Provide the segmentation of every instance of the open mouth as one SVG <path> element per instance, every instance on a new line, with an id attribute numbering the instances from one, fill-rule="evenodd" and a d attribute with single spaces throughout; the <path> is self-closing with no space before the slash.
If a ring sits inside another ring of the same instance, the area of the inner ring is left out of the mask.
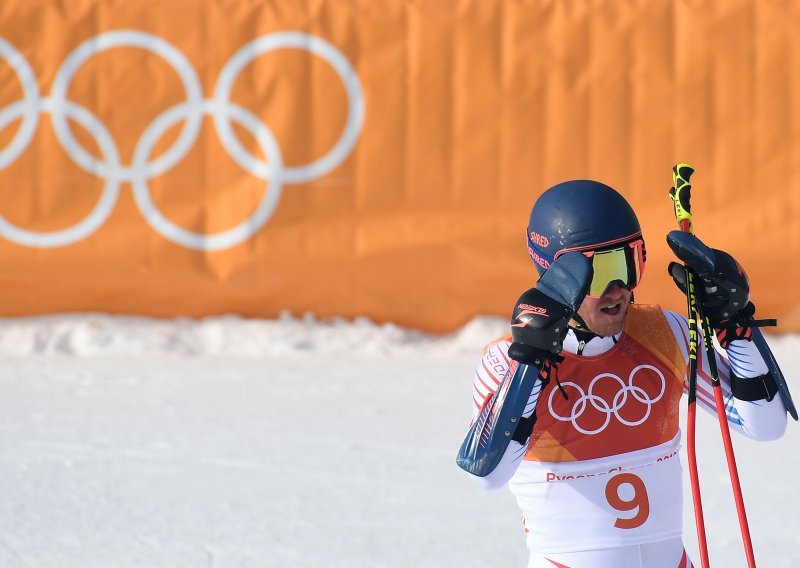
<path id="1" fill-rule="evenodd" d="M 622 302 L 619 302 L 613 305 L 605 307 L 599 310 L 603 313 L 612 316 L 618 315 L 621 312 Z"/>

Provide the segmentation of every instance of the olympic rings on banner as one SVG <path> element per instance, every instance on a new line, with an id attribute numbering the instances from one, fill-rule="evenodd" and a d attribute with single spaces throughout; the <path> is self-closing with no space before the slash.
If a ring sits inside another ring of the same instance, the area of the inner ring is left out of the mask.
<path id="1" fill-rule="evenodd" d="M 278 32 L 256 38 L 239 49 L 221 69 L 212 98 L 204 98 L 200 81 L 190 61 L 174 46 L 160 37 L 138 30 L 118 30 L 98 35 L 82 43 L 67 56 L 55 76 L 49 97 L 41 97 L 34 73 L 24 56 L 0 36 L 0 56 L 13 70 L 22 86 L 23 99 L 0 109 L 0 131 L 14 120 L 21 119 L 21 126 L 7 147 L 0 149 L 0 171 L 12 164 L 30 144 L 42 113 L 50 113 L 57 140 L 68 155 L 80 168 L 104 180 L 103 194 L 93 210 L 81 221 L 67 229 L 45 232 L 26 230 L 11 223 L 0 214 L 0 235 L 17 244 L 39 248 L 62 247 L 84 239 L 101 227 L 115 207 L 122 183 L 131 183 L 136 204 L 149 225 L 168 240 L 187 248 L 206 251 L 225 249 L 246 241 L 265 225 L 277 207 L 284 184 L 308 182 L 325 175 L 339 165 L 353 150 L 363 126 L 365 107 L 361 85 L 353 67 L 341 52 L 321 38 L 299 32 Z M 326 154 L 311 163 L 290 167 L 284 165 L 281 150 L 271 130 L 255 114 L 229 100 L 234 84 L 242 70 L 258 56 L 278 49 L 300 49 L 322 59 L 336 72 L 346 91 L 348 103 L 348 117 L 338 140 Z M 149 124 L 136 143 L 133 158 L 129 166 L 121 163 L 117 144 L 102 121 L 87 109 L 66 98 L 72 81 L 83 64 L 99 53 L 117 47 L 133 47 L 148 51 L 164 59 L 177 74 L 183 84 L 186 100 L 165 110 Z M 217 233 L 202 234 L 179 227 L 163 215 L 150 196 L 149 181 L 175 167 L 188 153 L 198 137 L 204 116 L 211 117 L 224 148 L 235 162 L 246 171 L 268 183 L 265 194 L 252 214 L 237 226 Z M 235 122 L 251 134 L 267 158 L 264 162 L 248 152 L 235 135 L 231 125 Z M 176 141 L 159 157 L 151 159 L 152 150 L 165 131 L 183 120 L 184 125 Z M 99 159 L 86 150 L 73 134 L 69 121 L 78 122 L 94 139 L 102 155 Z"/>
<path id="2" fill-rule="evenodd" d="M 548 407 L 551 414 L 558 421 L 571 422 L 576 430 L 583 434 L 590 435 L 598 434 L 606 429 L 610 423 L 612 418 L 627 426 L 636 426 L 645 422 L 650 415 L 652 406 L 661 399 L 665 392 L 666 386 L 666 380 L 661 371 L 654 366 L 643 364 L 633 369 L 626 384 L 621 378 L 612 373 L 603 373 L 593 378 L 586 392 L 580 385 L 573 382 L 561 382 L 561 386 L 565 388 L 569 386 L 577 390 L 580 396 L 573 401 L 571 396 L 572 407 L 569 416 L 561 416 L 553 407 L 553 400 L 556 395 L 561 396 L 559 390 L 553 389 L 550 394 L 548 401 Z M 660 391 L 654 398 L 650 398 L 645 389 L 634 384 L 634 380 L 638 372 L 646 369 L 653 371 L 660 381 Z M 601 379 L 609 379 L 618 383 L 620 388 L 610 403 L 602 397 L 594 393 L 595 386 Z M 627 405 L 629 393 L 633 399 L 645 406 L 645 411 L 640 419 L 633 421 L 627 420 L 620 415 L 619 411 Z M 591 408 L 604 415 L 604 421 L 599 427 L 592 429 L 584 428 L 579 423 L 579 419 Z"/>

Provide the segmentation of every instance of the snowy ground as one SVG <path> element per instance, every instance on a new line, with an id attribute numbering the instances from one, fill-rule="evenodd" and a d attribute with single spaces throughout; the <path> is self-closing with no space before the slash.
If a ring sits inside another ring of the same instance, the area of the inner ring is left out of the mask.
<path id="1" fill-rule="evenodd" d="M 454 457 L 469 418 L 471 376 L 484 343 L 505 332 L 500 320 L 477 319 L 453 336 L 437 338 L 362 321 L 321 323 L 310 320 L 247 321 L 236 318 L 168 322 L 86 315 L 0 321 L 0 568 L 245 567 L 524 567 L 527 558 L 518 511 L 508 490 L 489 493 L 477 489 L 455 465 Z M 736 439 L 741 474 L 759 566 L 773 568 L 800 566 L 797 478 L 800 425 L 792 422 L 784 439 L 764 445 Z M 713 565 L 727 568 L 745 567 L 715 419 L 699 416 L 701 470 Z M 798 338 L 784 337 L 772 341 L 778 358 L 791 380 L 799 375 Z M 688 491 L 685 508 L 687 547 L 696 547 Z"/>

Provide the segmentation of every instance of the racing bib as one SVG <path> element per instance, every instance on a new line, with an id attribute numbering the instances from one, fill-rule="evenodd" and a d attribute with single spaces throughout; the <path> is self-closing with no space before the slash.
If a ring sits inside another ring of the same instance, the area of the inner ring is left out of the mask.
<path id="1" fill-rule="evenodd" d="M 616 547 L 668 539 L 682 534 L 682 478 L 679 458 L 680 438 L 678 434 L 674 439 L 658 446 L 621 455 L 590 460 L 556 463 L 523 461 L 509 485 L 522 511 L 529 549 L 542 553 L 570 552 L 577 550 Z"/>

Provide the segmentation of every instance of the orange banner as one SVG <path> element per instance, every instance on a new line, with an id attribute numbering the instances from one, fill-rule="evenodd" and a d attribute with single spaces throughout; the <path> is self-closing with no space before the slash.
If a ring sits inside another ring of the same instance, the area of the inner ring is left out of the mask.
<path id="1" fill-rule="evenodd" d="M 285 310 L 327 316 L 363 316 L 434 331 L 452 330 L 477 314 L 508 315 L 515 298 L 536 281 L 526 250 L 525 227 L 531 204 L 544 189 L 565 179 L 592 178 L 614 186 L 630 200 L 643 222 L 649 266 L 636 300 L 684 310 L 684 302 L 665 274 L 669 256 L 663 237 L 674 224 L 668 192 L 673 162 L 695 165 L 693 206 L 697 234 L 712 246 L 730 251 L 748 269 L 759 317 L 779 317 L 781 330 L 800 330 L 800 304 L 794 294 L 800 248 L 800 143 L 800 93 L 793 53 L 800 53 L 800 11 L 793 5 L 742 0 L 698 6 L 691 2 L 530 2 L 413 0 L 316 0 L 255 3 L 174 1 L 148 4 L 92 1 L 6 0 L 0 10 L 0 310 L 5 315 L 87 310 L 164 316 L 233 313 L 271 317 Z"/>

